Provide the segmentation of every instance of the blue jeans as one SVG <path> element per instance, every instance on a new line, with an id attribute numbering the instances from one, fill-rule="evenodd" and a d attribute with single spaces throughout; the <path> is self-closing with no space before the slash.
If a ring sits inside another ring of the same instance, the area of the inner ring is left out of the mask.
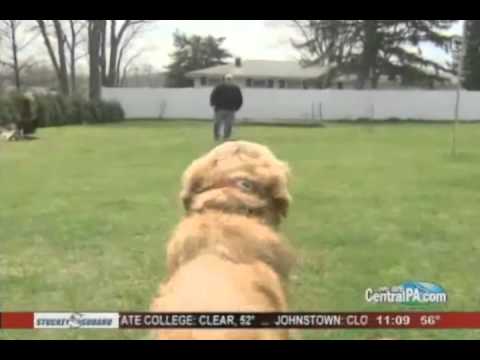
<path id="1" fill-rule="evenodd" d="M 234 119 L 234 111 L 224 110 L 217 110 L 215 112 L 214 135 L 214 140 L 219 140 L 220 136 L 223 135 L 222 138 L 225 140 L 230 138 L 232 130 Z M 222 131 L 220 131 L 222 127 Z"/>

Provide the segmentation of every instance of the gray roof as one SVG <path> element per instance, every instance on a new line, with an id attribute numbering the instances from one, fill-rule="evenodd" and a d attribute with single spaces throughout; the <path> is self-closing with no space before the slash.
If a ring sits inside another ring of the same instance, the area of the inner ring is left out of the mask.
<path id="1" fill-rule="evenodd" d="M 186 74 L 187 77 L 194 78 L 205 76 L 208 77 L 222 77 L 228 73 L 232 74 L 234 77 L 247 78 L 259 78 L 304 79 L 312 79 L 317 78 L 323 75 L 327 72 L 327 67 L 317 66 L 303 67 L 296 61 L 281 61 L 259 60 L 243 60 L 241 67 L 236 67 L 235 64 L 229 64 L 214 66 L 209 68 L 193 71 Z"/>
<path id="2" fill-rule="evenodd" d="M 357 76 L 354 74 L 343 74 L 343 75 L 336 76 L 335 81 L 344 82 L 354 82 L 357 80 Z M 456 78 L 455 75 L 441 71 L 437 74 L 443 77 L 447 80 L 445 81 L 454 82 Z M 379 79 L 379 83 L 390 83 L 392 82 L 389 77 L 388 75 L 380 75 Z M 423 70 L 426 74 L 435 75 L 435 71 L 428 68 Z"/>

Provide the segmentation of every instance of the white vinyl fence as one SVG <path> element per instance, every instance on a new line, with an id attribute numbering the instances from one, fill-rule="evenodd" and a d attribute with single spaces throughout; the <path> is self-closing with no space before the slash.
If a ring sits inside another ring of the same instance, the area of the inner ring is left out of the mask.
<path id="1" fill-rule="evenodd" d="M 236 115 L 237 119 L 246 121 L 277 122 L 313 122 L 323 120 L 353 120 L 362 118 L 381 119 L 453 120 L 455 112 L 456 91 L 388 90 L 371 91 L 343 90 L 266 89 L 265 89 L 242 89 L 245 104 Z M 212 119 L 212 110 L 209 104 L 211 88 L 102 88 L 102 98 L 106 100 L 115 100 L 121 103 L 128 118 L 171 118 L 194 119 Z M 461 91 L 459 115 L 460 120 L 480 120 L 480 92 Z"/>

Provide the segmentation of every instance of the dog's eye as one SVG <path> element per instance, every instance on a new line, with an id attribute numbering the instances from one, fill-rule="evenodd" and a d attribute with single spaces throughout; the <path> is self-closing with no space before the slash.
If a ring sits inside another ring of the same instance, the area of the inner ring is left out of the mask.
<path id="1" fill-rule="evenodd" d="M 249 191 L 251 191 L 253 189 L 253 185 L 252 182 L 246 179 L 242 179 L 238 181 L 238 185 L 243 189 Z"/>

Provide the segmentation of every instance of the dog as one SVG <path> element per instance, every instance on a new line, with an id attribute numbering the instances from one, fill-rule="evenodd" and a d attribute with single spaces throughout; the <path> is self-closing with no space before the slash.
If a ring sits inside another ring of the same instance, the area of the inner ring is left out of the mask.
<path id="1" fill-rule="evenodd" d="M 278 226 L 287 215 L 291 197 L 288 190 L 289 168 L 287 164 L 277 159 L 266 146 L 244 141 L 230 141 L 222 144 L 192 163 L 184 173 L 180 197 L 187 214 L 177 226 L 167 244 L 167 279 L 161 287 L 151 306 L 153 312 L 284 312 L 288 310 L 286 291 L 289 275 L 296 261 L 292 250 L 278 230 Z M 285 329 L 158 329 L 152 334 L 155 339 L 289 339 L 289 331 Z"/>
<path id="2" fill-rule="evenodd" d="M 21 135 L 20 131 L 15 123 L 11 123 L 2 128 L 0 125 L 0 137 L 8 141 L 15 141 L 20 139 Z"/>

